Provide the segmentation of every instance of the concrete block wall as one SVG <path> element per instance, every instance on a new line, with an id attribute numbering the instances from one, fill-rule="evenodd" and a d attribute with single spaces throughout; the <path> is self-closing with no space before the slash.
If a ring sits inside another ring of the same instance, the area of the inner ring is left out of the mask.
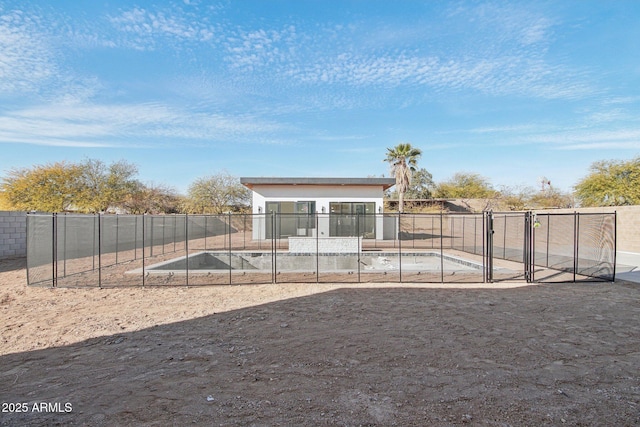
<path id="1" fill-rule="evenodd" d="M 546 210 L 542 210 L 537 212 L 566 213 L 578 212 L 581 213 L 617 213 L 617 250 L 629 252 L 640 253 L 640 205 L 634 206 L 599 207 L 587 208 L 563 209 Z"/>
<path id="2" fill-rule="evenodd" d="M 26 256 L 26 212 L 4 211 L 0 211 L 0 259 Z"/>

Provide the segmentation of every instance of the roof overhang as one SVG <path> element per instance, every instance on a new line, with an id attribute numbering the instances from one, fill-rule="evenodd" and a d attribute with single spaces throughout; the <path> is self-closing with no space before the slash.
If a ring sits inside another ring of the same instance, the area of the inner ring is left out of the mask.
<path id="1" fill-rule="evenodd" d="M 242 185 L 252 189 L 257 185 L 285 185 L 289 186 L 304 185 L 333 186 L 374 186 L 381 187 L 385 190 L 395 185 L 395 178 L 325 178 L 285 177 L 243 177 L 239 179 Z"/>

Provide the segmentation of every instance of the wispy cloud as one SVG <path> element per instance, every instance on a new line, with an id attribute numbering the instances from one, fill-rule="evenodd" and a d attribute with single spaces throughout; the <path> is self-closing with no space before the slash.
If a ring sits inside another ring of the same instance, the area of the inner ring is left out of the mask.
<path id="1" fill-rule="evenodd" d="M 296 43 L 296 30 L 295 26 L 291 25 L 279 30 L 269 30 L 261 29 L 241 30 L 230 34 L 225 41 L 226 49 L 226 59 L 232 68 L 252 71 L 258 67 L 272 66 L 276 64 L 280 65 L 295 59 Z"/>
<path id="2" fill-rule="evenodd" d="M 349 22 L 310 26 L 294 19 L 278 27 L 248 24 L 233 25 L 212 15 L 191 13 L 199 7 L 186 4 L 154 9 L 139 7 L 125 9 L 83 26 L 76 25 L 66 29 L 73 42 L 82 47 L 122 47 L 139 50 L 180 49 L 184 43 L 194 49 L 200 49 L 198 56 L 226 63 L 226 74 L 259 87 L 261 92 L 309 88 L 308 94 L 322 90 L 333 91 L 339 87 L 355 96 L 363 90 L 390 90 L 417 88 L 431 93 L 474 91 L 492 96 L 517 96 L 547 99 L 577 99 L 594 93 L 594 89 L 589 82 L 588 71 L 574 69 L 548 55 L 553 36 L 554 21 L 543 14 L 526 7 L 488 3 L 467 7 L 445 8 L 438 19 L 443 21 L 426 34 L 421 20 L 402 25 L 387 24 L 379 30 L 370 22 Z M 15 11 L 0 26 L 0 78 L 0 89 L 18 89 L 58 73 L 56 61 L 44 35 L 38 33 L 37 25 Z M 426 37 L 429 47 L 422 46 Z M 410 34 L 422 36 L 410 39 Z M 385 40 L 381 44 L 370 40 Z M 104 21 L 112 28 L 104 28 Z"/>
<path id="3" fill-rule="evenodd" d="M 640 143 L 636 141 L 607 141 L 587 143 L 577 144 L 567 144 L 557 147 L 558 150 L 640 150 Z"/>
<path id="4" fill-rule="evenodd" d="M 460 25 L 454 30 L 463 31 L 465 27 L 469 29 L 477 44 L 482 44 L 488 37 L 495 41 L 489 48 L 501 47 L 507 45 L 524 47 L 535 45 L 544 46 L 548 45 L 554 25 L 558 23 L 533 4 L 524 7 L 520 4 L 516 4 L 505 2 L 480 2 L 464 6 L 459 5 L 449 9 L 446 14 L 452 18 L 452 21 Z"/>
<path id="5" fill-rule="evenodd" d="M 331 142 L 343 142 L 347 141 L 356 142 L 362 142 L 368 139 L 372 138 L 372 135 L 330 135 L 332 136 L 324 135 L 313 136 L 313 140 Z M 368 149 L 372 147 L 366 147 L 363 149 Z"/>
<path id="6" fill-rule="evenodd" d="M 199 113 L 175 109 L 161 104 L 97 105 L 85 104 L 58 105 L 54 108 L 50 105 L 42 106 L 16 111 L 0 116 L 0 141 L 7 143 L 23 143 L 75 147 L 79 146 L 94 147 L 150 145 L 169 143 L 175 145 L 186 144 L 196 141 L 210 143 L 221 141 L 247 142 L 262 138 L 266 139 L 275 132 L 282 129 L 280 125 L 247 115 L 234 116 L 222 114 Z"/>
<path id="7" fill-rule="evenodd" d="M 353 86 L 367 86 L 391 88 L 402 87 L 426 87 L 438 91 L 455 91 L 472 90 L 491 95 L 516 95 L 541 98 L 576 98 L 592 93 L 591 89 L 580 81 L 574 81 L 562 76 L 561 68 L 519 57 L 475 58 L 460 57 L 456 58 L 424 57 L 402 54 L 395 56 L 365 56 L 358 54 L 343 54 L 308 65 L 302 65 L 285 71 L 287 75 L 304 83 Z"/>
<path id="8" fill-rule="evenodd" d="M 528 11 L 525 7 L 483 5 L 443 15 L 445 22 L 435 29 L 443 34 L 428 34 L 428 48 L 422 47 L 424 37 L 408 41 L 406 34 L 425 33 L 416 27 L 424 23 L 413 23 L 415 30 L 403 26 L 395 28 L 385 25 L 382 30 L 376 30 L 373 24 L 323 26 L 310 28 L 300 24 L 292 24 L 281 29 L 251 28 L 236 30 L 226 40 L 226 60 L 231 68 L 250 73 L 250 77 L 277 80 L 285 79 L 289 84 L 312 85 L 316 91 L 327 87 L 389 89 L 418 87 L 438 93 L 445 91 L 474 91 L 494 96 L 512 95 L 545 99 L 577 99 L 594 94 L 587 71 L 573 68 L 548 55 L 549 46 L 553 43 L 553 21 L 541 13 Z M 387 41 L 378 45 L 367 41 L 371 39 Z M 394 40 L 404 40 L 404 44 L 390 44 Z M 451 50 L 452 38 L 457 48 Z"/>
<path id="9" fill-rule="evenodd" d="M 635 149 L 640 150 L 640 129 L 634 129 L 604 130 L 575 130 L 550 134 L 542 134 L 534 136 L 537 142 L 549 144 L 552 148 L 560 150 L 625 149 Z"/>
<path id="10" fill-rule="evenodd" d="M 499 128 L 492 130 L 488 128 L 483 132 L 487 135 L 498 134 L 496 141 L 506 141 L 495 144 L 504 145 L 531 145 L 553 150 L 640 150 L 640 127 L 630 125 L 611 130 L 596 126 L 589 127 L 579 126 L 540 125 L 534 126 L 526 125 L 521 127 L 514 127 L 512 131 Z"/>
<path id="11" fill-rule="evenodd" d="M 636 103 L 640 101 L 640 97 L 626 96 L 617 96 L 615 97 L 604 98 L 603 103 L 605 105 L 621 105 L 632 104 Z"/>
<path id="12" fill-rule="evenodd" d="M 118 37 L 118 43 L 131 48 L 142 50 L 156 49 L 157 44 L 163 41 L 168 41 L 209 42 L 213 40 L 217 32 L 214 26 L 205 21 L 198 20 L 176 7 L 170 12 L 160 11 L 152 11 L 142 8 L 136 7 L 129 10 L 122 11 L 117 15 L 108 17 L 109 21 L 119 33 L 129 37 Z"/>
<path id="13" fill-rule="evenodd" d="M 476 135 L 486 146 L 493 145 L 506 146 L 523 145 L 538 146 L 545 149 L 566 151 L 571 150 L 640 150 L 640 127 L 635 123 L 618 124 L 613 126 L 609 123 L 605 126 L 598 122 L 590 120 L 588 124 L 527 123 L 508 126 L 483 127 L 464 130 L 446 132 L 446 134 L 462 134 L 464 139 L 474 139 Z M 451 147 L 450 143 L 445 145 Z"/>
<path id="14" fill-rule="evenodd" d="M 617 108 L 600 111 L 596 111 L 589 114 L 585 119 L 586 122 L 593 124 L 608 123 L 613 122 L 618 120 L 630 118 L 629 114 L 622 108 Z"/>
<path id="15" fill-rule="evenodd" d="M 9 94 L 37 92 L 45 82 L 57 73 L 57 66 L 45 32 L 41 31 L 42 25 L 37 16 L 31 16 L 19 10 L 14 10 L 3 12 L 0 8 L 0 94 Z"/>
<path id="16" fill-rule="evenodd" d="M 55 98 L 76 99 L 85 99 L 94 95 L 101 86 L 100 81 L 94 76 L 80 75 L 66 65 L 65 52 L 69 47 L 69 36 L 75 29 L 68 26 L 53 13 L 49 16 L 45 16 L 36 10 L 25 10 L 15 9 L 3 11 L 0 7 L 0 99 L 4 97 L 15 100 L 19 96 L 19 103 L 34 102 Z M 77 41 L 74 37 L 70 38 Z"/>
<path id="17" fill-rule="evenodd" d="M 539 130 L 539 126 L 531 124 L 522 124 L 518 125 L 502 126 L 487 127 L 473 128 L 465 132 L 480 134 L 495 133 L 504 133 L 525 132 L 529 132 Z"/>

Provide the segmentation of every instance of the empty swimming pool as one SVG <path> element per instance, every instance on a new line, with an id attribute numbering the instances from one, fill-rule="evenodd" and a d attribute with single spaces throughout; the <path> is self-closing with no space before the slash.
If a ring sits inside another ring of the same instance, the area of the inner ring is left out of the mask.
<path id="1" fill-rule="evenodd" d="M 281 253 L 273 254 L 269 252 L 236 252 L 231 254 L 223 252 L 206 252 L 191 253 L 188 258 L 188 274 L 211 273 L 227 271 L 260 272 L 272 271 L 274 262 L 278 271 L 304 272 L 315 271 L 335 272 L 360 270 L 366 272 L 392 271 L 401 269 L 405 271 L 440 271 L 481 272 L 483 268 L 482 264 L 462 258 L 445 254 L 441 256 L 440 252 L 417 252 L 403 253 L 401 258 L 397 252 L 368 252 L 348 254 L 328 253 L 313 254 Z M 147 266 L 144 270 L 150 274 L 184 274 L 187 270 L 187 258 L 183 256 L 171 260 Z M 129 273 L 139 273 L 141 269 L 137 269 Z"/>

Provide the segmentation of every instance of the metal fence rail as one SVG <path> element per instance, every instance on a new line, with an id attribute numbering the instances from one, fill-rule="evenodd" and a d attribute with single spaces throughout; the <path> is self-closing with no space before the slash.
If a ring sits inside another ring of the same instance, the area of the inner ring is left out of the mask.
<path id="1" fill-rule="evenodd" d="M 374 215 L 294 214 L 150 215 L 28 214 L 27 219 L 27 273 L 29 285 L 50 286 L 104 286 L 214 285 L 219 284 L 293 282 L 489 282 L 502 280 L 573 281 L 589 279 L 615 280 L 615 214 L 534 214 L 530 212 L 504 213 L 485 212 L 478 214 L 379 214 Z"/>

